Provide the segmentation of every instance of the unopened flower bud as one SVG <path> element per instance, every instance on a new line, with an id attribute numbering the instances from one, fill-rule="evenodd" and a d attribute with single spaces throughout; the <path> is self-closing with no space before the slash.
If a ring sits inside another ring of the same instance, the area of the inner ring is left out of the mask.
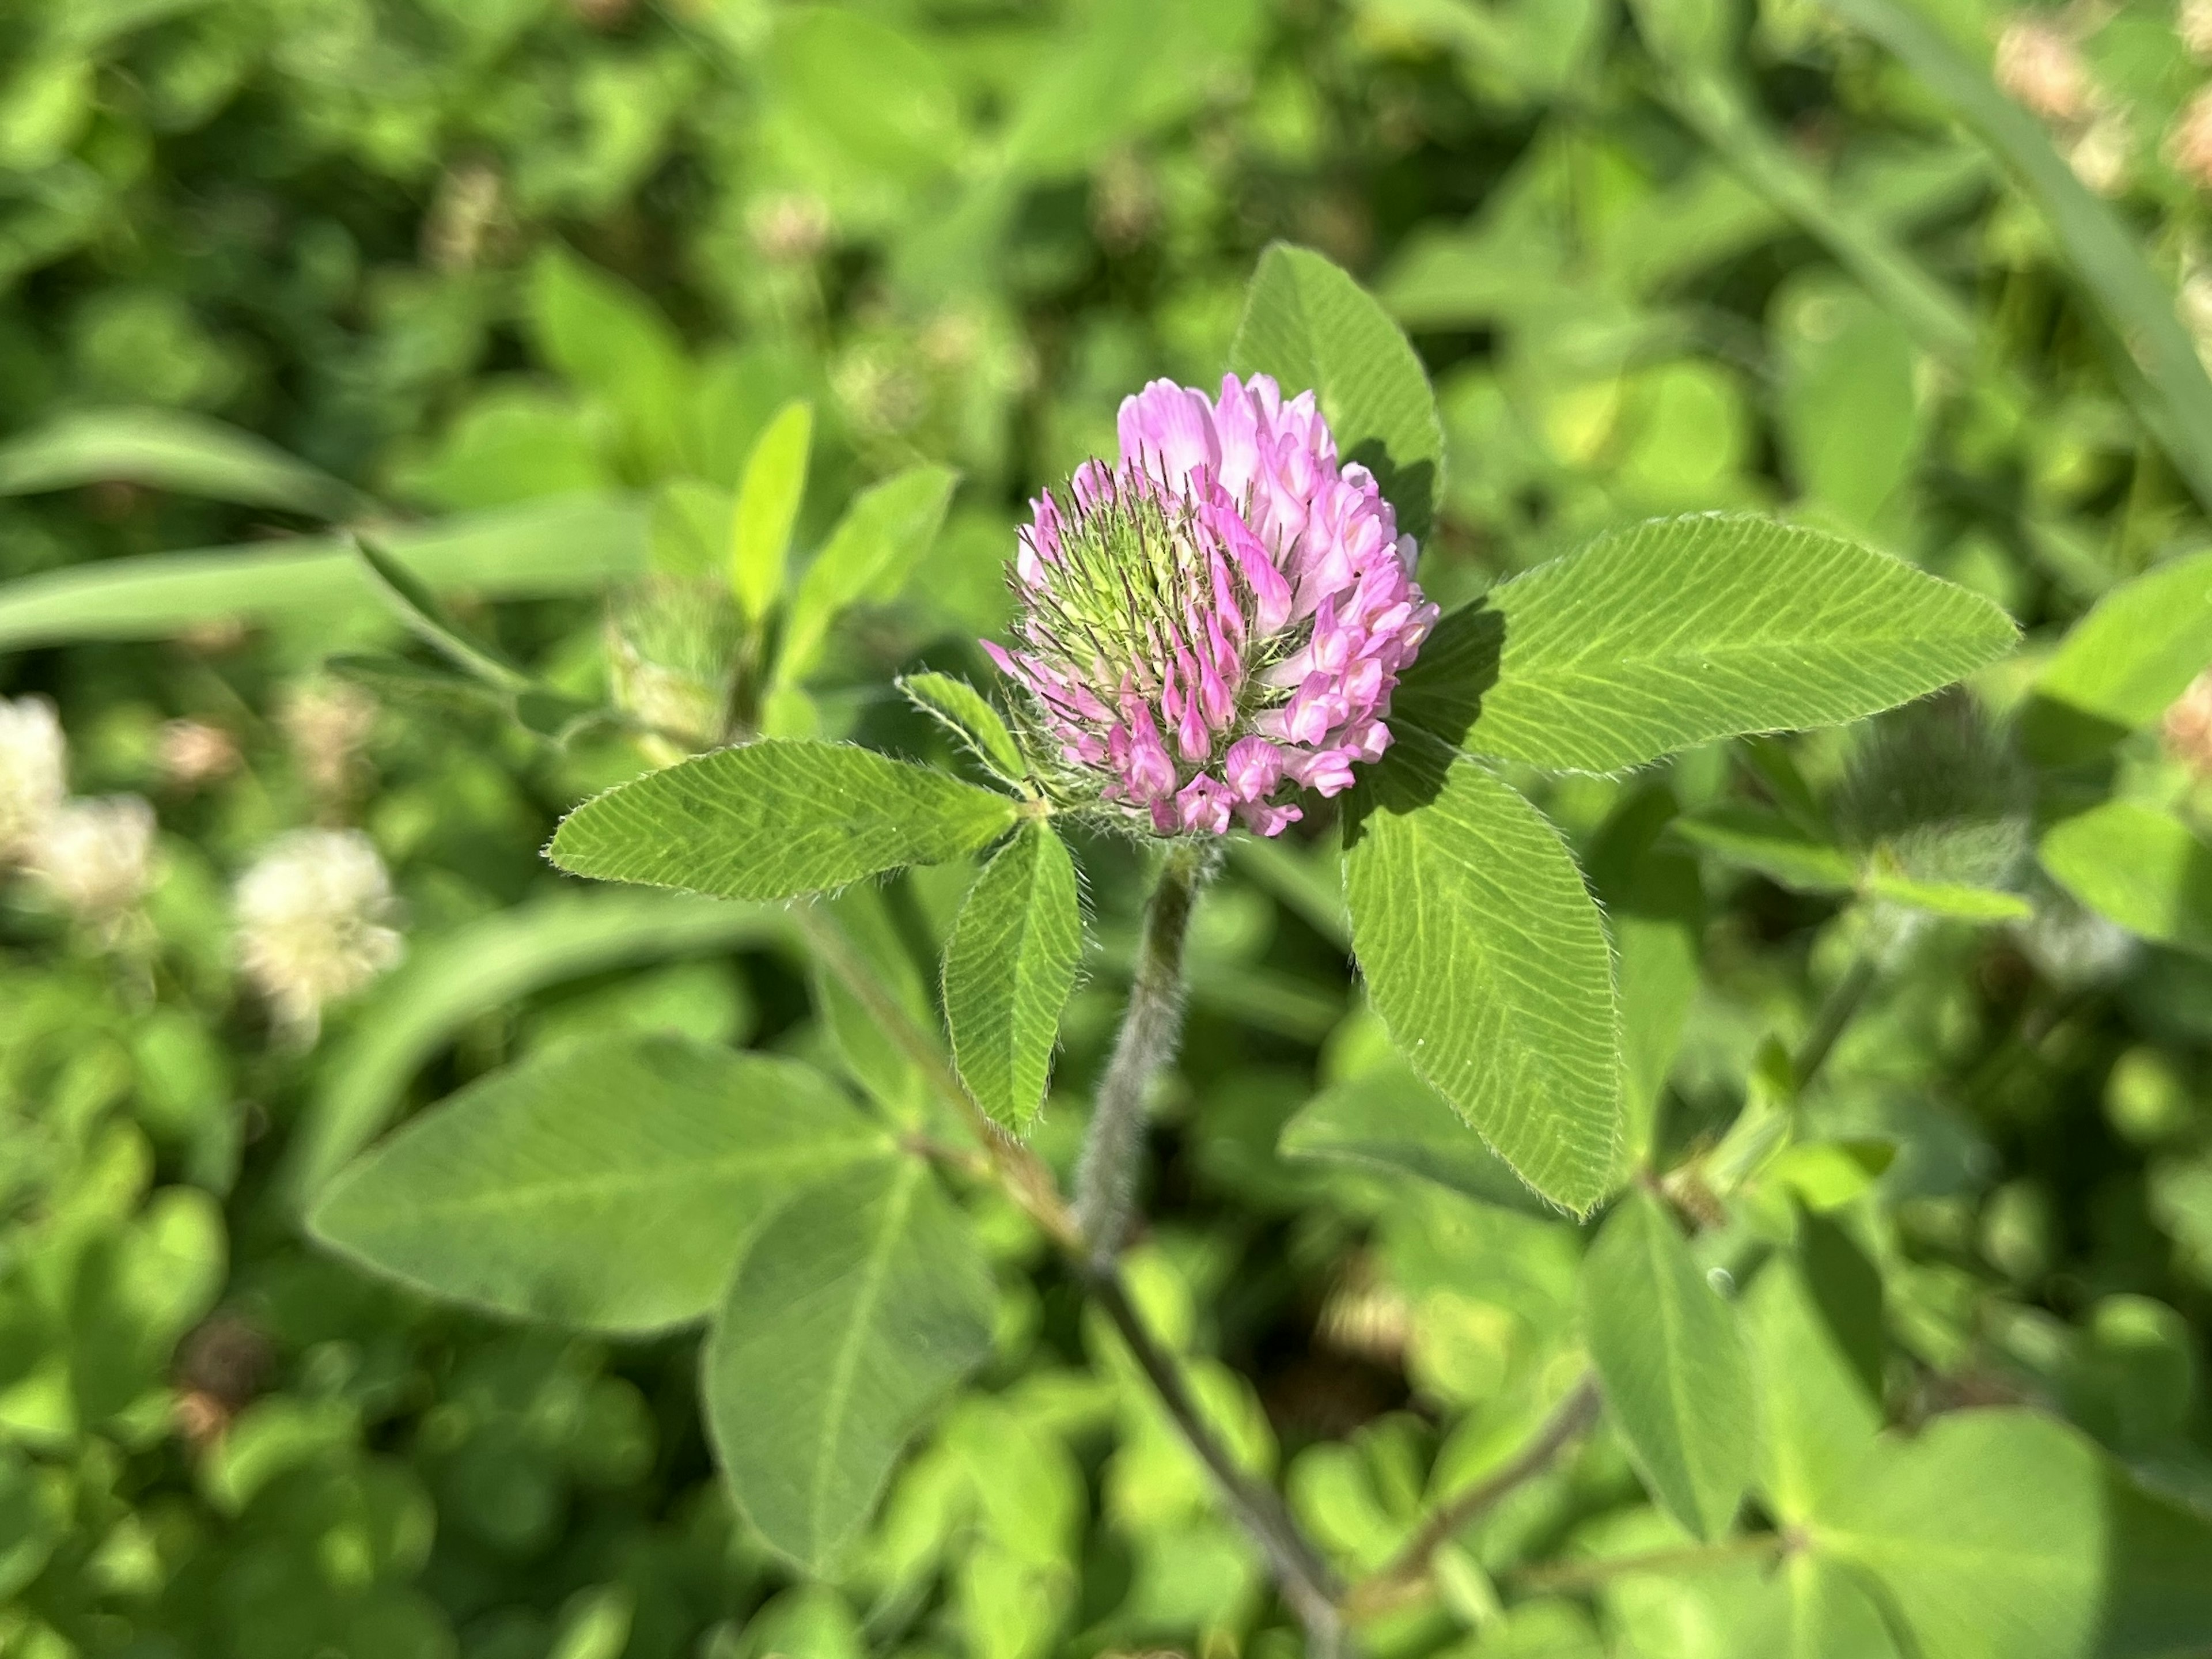
<path id="1" fill-rule="evenodd" d="M 2094 102 L 2093 86 L 2087 70 L 2073 42 L 2059 27 L 2039 17 L 2022 15 L 2007 24 L 1996 46 L 1993 70 L 1998 86 L 2014 100 L 2045 120 L 2069 125 L 2087 118 Z"/>
<path id="2" fill-rule="evenodd" d="M 2162 721 L 2163 736 L 2170 752 L 2203 781 L 2212 782 L 2212 669 L 2199 675 L 2166 712 Z"/>
<path id="3" fill-rule="evenodd" d="M 1438 615 L 1411 578 L 1417 550 L 1365 466 L 1340 464 L 1334 437 L 1309 392 L 1287 401 L 1264 374 L 1243 384 L 1228 376 L 1218 398 L 1160 380 L 1121 406 L 1119 466 L 1085 462 L 1065 491 L 1037 499 L 1011 576 L 1020 606 L 1012 648 L 984 642 L 994 662 L 1028 691 L 1041 745 L 1066 767 L 1066 793 L 1114 808 L 1162 835 L 1226 832 L 1232 819 L 1273 836 L 1301 817 L 1297 790 L 1334 795 L 1352 786 L 1355 765 L 1378 758 L 1393 739 L 1385 719 L 1399 672 L 1412 661 Z"/>
<path id="4" fill-rule="evenodd" d="M 2212 0 L 2182 0 L 2177 16 L 2177 29 L 2185 50 L 2199 61 L 2212 61 Z"/>
<path id="5" fill-rule="evenodd" d="M 240 763 L 237 742 L 223 729 L 185 718 L 165 722 L 157 736 L 157 757 L 163 777 L 172 787 L 187 793 L 233 773 Z"/>
<path id="6" fill-rule="evenodd" d="M 315 794 L 326 801 L 343 799 L 352 789 L 361 752 L 374 726 L 377 703 L 366 691 L 340 680 L 328 678 L 298 685 L 288 695 L 279 710 L 278 720 L 296 763 Z"/>
<path id="7" fill-rule="evenodd" d="M 2183 109 L 2168 134 L 2166 152 L 2177 172 L 2199 190 L 2212 191 L 2212 87 L 2200 90 Z"/>

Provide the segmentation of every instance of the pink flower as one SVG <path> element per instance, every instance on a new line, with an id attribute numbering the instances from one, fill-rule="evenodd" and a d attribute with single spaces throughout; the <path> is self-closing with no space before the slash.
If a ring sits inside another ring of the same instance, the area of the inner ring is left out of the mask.
<path id="1" fill-rule="evenodd" d="M 1354 764 L 1378 758 L 1392 740 L 1385 719 L 1399 673 L 1413 660 L 1438 616 L 1411 577 L 1417 550 L 1364 466 L 1340 465 L 1334 437 L 1309 392 L 1285 402 L 1273 380 L 1258 374 L 1244 384 L 1226 376 L 1218 398 L 1159 380 L 1121 404 L 1119 465 L 1086 461 L 1063 493 L 1040 496 L 1019 538 L 1011 580 L 1021 605 L 1011 647 L 983 642 L 994 662 L 1028 691 L 1036 726 L 1070 773 L 1070 791 L 1117 806 L 1160 834 L 1224 833 L 1233 819 L 1273 836 L 1301 816 L 1290 795 L 1304 787 L 1331 796 L 1352 786 Z"/>

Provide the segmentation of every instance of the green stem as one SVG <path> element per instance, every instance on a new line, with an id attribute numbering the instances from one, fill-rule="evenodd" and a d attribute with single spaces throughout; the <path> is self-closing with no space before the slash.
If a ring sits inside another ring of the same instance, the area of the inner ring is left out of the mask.
<path id="1" fill-rule="evenodd" d="M 1149 904 L 1128 1001 L 1106 1072 L 1100 1084 L 1078 1170 L 1074 1217 L 1092 1266 L 1111 1261 L 1118 1254 L 1132 1215 L 1148 1093 L 1154 1078 L 1174 1059 L 1181 1040 L 1185 995 L 1182 957 L 1188 921 L 1199 887 L 1212 870 L 1212 851 L 1188 842 L 1171 844 Z"/>
<path id="2" fill-rule="evenodd" d="M 1392 1561 L 1353 1588 L 1346 1605 L 1357 1614 L 1382 1613 L 1416 1593 L 1427 1580 L 1432 1558 L 1439 1548 L 1520 1487 L 1547 1472 L 1565 1449 L 1595 1423 L 1602 1403 L 1595 1373 L 1585 1373 L 1521 1450 L 1504 1466 L 1438 1508 Z"/>
<path id="3" fill-rule="evenodd" d="M 1802 1093 L 1822 1069 L 1840 1037 L 1860 1010 L 1879 973 L 1872 954 L 1863 954 L 1855 959 L 1841 981 L 1832 990 L 1815 1014 L 1814 1023 L 1791 1060 L 1791 1073 L 1796 1089 Z"/>

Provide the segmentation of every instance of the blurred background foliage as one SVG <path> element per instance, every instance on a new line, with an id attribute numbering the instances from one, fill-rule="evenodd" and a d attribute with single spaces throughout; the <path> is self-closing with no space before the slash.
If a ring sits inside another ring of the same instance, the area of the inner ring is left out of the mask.
<path id="1" fill-rule="evenodd" d="M 431 716 L 322 672 L 329 655 L 402 637 L 327 526 L 374 525 L 466 621 L 568 697 L 681 654 L 630 582 L 716 541 L 756 440 L 794 398 L 813 411 L 797 545 L 817 547 L 857 488 L 928 463 L 960 480 L 928 558 L 885 561 L 835 595 L 836 627 L 769 690 L 764 722 L 922 751 L 940 741 L 884 687 L 920 662 L 975 676 L 1021 499 L 1112 442 L 1115 403 L 1149 375 L 1216 376 L 1255 258 L 1276 236 L 1317 246 L 1370 283 L 1423 349 L 1448 422 L 1449 489 L 1421 576 L 1448 604 L 1631 516 L 1752 505 L 1847 530 L 2001 600 L 2031 639 L 1965 703 L 1844 736 L 1698 751 L 1644 778 L 1532 781 L 1642 945 L 1629 994 L 1644 1134 L 1666 1164 L 1718 1147 L 1878 1263 L 1888 1346 L 1871 1351 L 1893 1421 L 1992 1401 L 2049 1406 L 2181 1502 L 2211 1507 L 2212 878 L 2136 939 L 2023 866 L 2041 827 L 2108 797 L 2203 835 L 2212 818 L 2212 687 L 2173 696 L 2212 653 L 2205 627 L 2160 635 L 2182 677 L 2092 741 L 2046 713 L 2027 762 L 1990 721 L 2022 704 L 2066 629 L 2124 583 L 2195 571 L 2110 613 L 2130 631 L 2200 608 L 2212 434 L 2181 353 L 2212 351 L 2212 9 L 2147 0 L 2029 13 L 1954 0 L 1901 15 L 1941 52 L 1990 69 L 2011 102 L 1966 129 L 1936 81 L 1873 44 L 1893 0 L 21 0 L 0 21 L 0 694 L 58 708 L 76 796 L 150 800 L 151 842 L 103 819 L 76 866 L 0 885 L 0 1654 L 495 1658 L 1283 1650 L 1253 1558 L 1018 1219 L 992 1220 L 1002 1304 L 993 1369 L 914 1459 L 842 1582 L 801 1589 L 733 1521 L 696 1425 L 693 1339 L 582 1344 L 437 1307 L 314 1253 L 297 1234 L 297 1194 L 404 1110 L 582 1030 L 659 1029 L 830 1057 L 875 1092 L 912 1083 L 751 912 L 564 888 L 536 856 L 560 810 L 650 757 L 605 736 L 559 745 L 461 707 Z M 1433 1482 L 1516 1443 L 1577 1360 L 1574 1226 L 1275 1152 L 1283 1123 L 1320 1088 L 1376 1078 L 1383 1047 L 1347 979 L 1324 852 L 1243 858 L 1200 913 L 1194 1041 L 1162 1114 L 1140 1289 L 1318 1537 L 1355 1566 L 1383 1559 Z M 1526 1560 L 1649 1548 L 1671 1536 L 1604 1438 L 1502 1511 L 1437 1606 L 1376 1636 L 1382 1651 L 1694 1656 L 1765 1653 L 1734 1579 L 1630 1576 L 1549 1592 Z M 359 829 L 391 869 L 404 961 L 305 1029 L 240 976 L 229 884 L 283 832 Z M 1133 947 L 1134 861 L 1109 845 L 1090 857 L 1097 944 L 1040 1146 L 1065 1162 Z M 1747 811 L 1779 810 L 1904 879 L 2019 887 L 2032 920 L 1915 920 L 1744 839 Z M 848 897 L 886 957 L 927 963 L 966 877 L 953 870 Z M 1771 1167 L 1743 1150 L 1781 1048 L 1835 1042 L 1808 1113 L 1820 1140 Z M 2166 331 L 2144 326 L 2069 190 L 2110 203 L 2155 282 Z M 1717 1273 L 1757 1265 L 1757 1226 L 1700 1242 Z"/>

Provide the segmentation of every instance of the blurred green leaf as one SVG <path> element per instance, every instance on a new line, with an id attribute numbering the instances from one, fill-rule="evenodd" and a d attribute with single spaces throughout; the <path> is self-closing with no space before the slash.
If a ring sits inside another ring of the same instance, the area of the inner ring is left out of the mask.
<path id="1" fill-rule="evenodd" d="M 1617 1155 L 1622 1080 L 1612 964 L 1601 921 L 1571 854 L 1553 828 L 1527 801 L 1475 762 L 1443 760 L 1407 739 L 1361 789 L 1346 818 L 1346 889 L 1356 952 L 1373 1005 L 1410 1064 L 1535 1189 L 1564 1207 L 1584 1212 L 1606 1194 Z"/>
<path id="2" fill-rule="evenodd" d="M 1284 1126 L 1278 1145 L 1283 1156 L 1344 1164 L 1374 1173 L 1414 1176 L 1480 1201 L 1535 1214 L 1554 1212 L 1480 1138 L 1470 1134 L 1462 1118 L 1407 1065 L 1394 1057 L 1333 1085 L 1301 1108 Z"/>
<path id="3" fill-rule="evenodd" d="M 989 1275 L 962 1218 L 919 1161 L 865 1168 L 799 1196 L 779 1212 L 750 1244 L 732 1279 L 702 1359 L 705 1414 L 715 1452 L 740 1510 L 772 1547 L 811 1572 L 826 1573 L 872 1509 L 901 1449 L 953 1386 L 988 1352 L 994 1297 Z"/>
<path id="4" fill-rule="evenodd" d="M 322 519 L 341 519 L 363 514 L 372 504 L 360 491 L 249 433 L 203 416 L 159 408 L 79 410 L 0 446 L 0 495 L 25 495 L 117 481 L 249 506 L 276 507 Z"/>
<path id="5" fill-rule="evenodd" d="M 1802 894 L 1847 894 L 1859 879 L 1850 854 L 1826 841 L 1815 841 L 1787 817 L 1762 807 L 1727 803 L 1699 811 L 1686 811 L 1671 828 L 1696 849 L 1759 874 Z"/>
<path id="6" fill-rule="evenodd" d="M 1671 1513 L 1699 1538 L 1710 1540 L 1727 1530 L 1751 1477 L 1758 1437 L 1755 1395 L 1734 1310 L 1710 1286 L 1664 1206 L 1647 1192 L 1632 1188 L 1601 1227 L 1582 1269 L 1581 1296 L 1586 1336 L 1608 1409 L 1644 1478 Z"/>
<path id="7" fill-rule="evenodd" d="M 908 865 L 941 863 L 981 849 L 1013 824 L 1013 802 L 936 771 L 847 744 L 772 739 L 694 757 L 609 791 L 568 814 L 546 851 L 549 859 L 570 873 L 738 898 L 780 898 L 825 890 Z"/>
<path id="8" fill-rule="evenodd" d="M 268 622 L 308 614 L 325 622 L 379 606 L 377 594 L 349 544 L 305 540 L 258 547 L 142 556 L 46 573 L 0 586 L 0 650 L 91 640 L 141 640 L 169 637 L 204 623 Z M 641 572 L 646 558 L 643 513 L 626 499 L 585 495 L 378 532 L 392 556 L 437 593 L 467 592 L 488 599 L 531 599 L 599 591 L 606 582 Z"/>
<path id="9" fill-rule="evenodd" d="M 812 431 L 812 405 L 796 400 L 780 410 L 756 442 L 746 462 L 736 496 L 731 535 L 730 574 L 732 590 L 747 620 L 757 623 L 784 592 L 792 533 L 805 491 Z"/>
<path id="10" fill-rule="evenodd" d="M 2036 680 L 2033 697 L 2021 714 L 2023 741 L 2035 757 L 2052 765 L 2091 757 L 2127 734 L 2154 722 L 2212 661 L 2212 550 L 2173 559 L 2108 592 L 2067 634 Z"/>
<path id="11" fill-rule="evenodd" d="M 1796 1553 L 1787 1557 L 1765 1585 L 1734 1651 L 1763 1659 L 1897 1659 L 1898 1650 L 1877 1604 L 1849 1570 L 1811 1554 Z"/>
<path id="12" fill-rule="evenodd" d="M 957 479 L 950 468 L 926 466 L 910 470 L 869 489 L 856 497 L 798 583 L 788 608 L 775 667 L 775 679 L 785 685 L 798 685 L 817 666 L 831 624 L 844 611 L 859 601 L 890 599 L 905 582 L 915 565 L 926 557 L 937 536 Z"/>
<path id="13" fill-rule="evenodd" d="M 2130 801 L 2115 800 L 2060 822 L 2045 832 L 2037 850 L 2044 867 L 2057 883 L 2087 907 L 2143 938 L 2212 954 L 2212 849 L 2178 817 Z"/>
<path id="14" fill-rule="evenodd" d="M 1824 1506 L 1810 1528 L 1814 1550 L 1871 1576 L 1922 1651 L 1971 1659 L 2087 1659 L 2087 1655 L 2147 1656 L 2185 1650 L 2212 1621 L 2212 1585 L 2200 1570 L 2212 1547 L 2212 1528 L 2201 1517 L 2138 1490 L 2079 1432 L 2051 1419 L 2020 1410 L 1974 1410 L 1940 1417 L 1913 1439 L 1884 1438 L 1868 1463 Z"/>
<path id="15" fill-rule="evenodd" d="M 591 265 L 556 246 L 540 252 L 527 273 L 526 315 L 536 343 L 544 357 L 575 386 L 604 399 L 622 419 L 641 465 L 653 472 L 668 469 L 678 458 L 691 382 L 680 340 L 641 294 L 610 273 Z"/>
<path id="16" fill-rule="evenodd" d="M 1400 532 L 1425 540 L 1443 485 L 1443 440 L 1432 393 L 1420 361 L 1388 313 L 1343 270 L 1310 250 L 1278 243 L 1266 250 L 1250 284 L 1229 362 L 1232 371 L 1243 376 L 1261 372 L 1275 377 L 1285 398 L 1310 388 L 1333 432 L 1340 458 L 1368 465 L 1395 512 Z"/>
<path id="17" fill-rule="evenodd" d="M 488 684 L 511 693 L 528 684 L 528 677 L 501 652 L 477 638 L 452 619 L 422 579 L 369 538 L 358 535 L 353 538 L 354 548 L 368 569 L 374 582 L 409 629 L 455 665 Z"/>
<path id="18" fill-rule="evenodd" d="M 790 1060 L 736 1053 L 665 1036 L 623 1036 L 564 1043 L 483 1079 L 419 1117 L 330 1183 L 307 1219 L 314 1236 L 356 1261 L 446 1297 L 506 1314 L 599 1331 L 644 1333 L 701 1318 L 714 1306 L 745 1242 L 793 1194 L 894 1152 L 890 1138 L 814 1071 Z"/>
<path id="19" fill-rule="evenodd" d="M 2144 258 L 2135 234 L 2112 206 L 2095 196 L 2057 154 L 2044 128 L 2028 110 L 2006 96 L 1926 18 L 1895 0 L 1820 0 L 1838 19 L 1869 34 L 1893 53 L 1996 152 L 2039 203 L 2085 288 L 2116 336 L 2115 369 L 2122 386 L 2201 503 L 2212 507 L 2212 382 L 2176 312 L 2172 295 Z"/>
<path id="20" fill-rule="evenodd" d="M 1756 1479 L 1759 1497 L 1782 1522 L 1802 1524 L 1830 1497 L 1842 1492 L 1873 1447 L 1882 1422 L 1878 1401 L 1871 1396 L 1810 1290 L 1795 1258 L 1784 1254 L 1763 1267 L 1740 1306 L 1756 1380 L 1759 1419 Z"/>
<path id="21" fill-rule="evenodd" d="M 1779 352 L 1779 426 L 1791 471 L 1804 494 L 1858 529 L 1870 529 L 1905 483 L 1921 435 L 1912 338 L 1894 313 L 1848 283 L 1814 279 L 1793 282 L 1771 307 Z"/>
<path id="22" fill-rule="evenodd" d="M 1695 858 L 1661 837 L 1679 811 L 1672 792 L 1653 786 L 1627 796 L 1600 828 L 1588 854 L 1590 884 L 1607 918 L 1616 959 L 1625 1068 L 1623 1159 L 1632 1168 L 1648 1162 L 1661 1099 L 1680 1045 L 1698 989 L 1705 904 Z"/>
<path id="23" fill-rule="evenodd" d="M 1469 732 L 1442 732 L 1474 751 L 1565 770 L 1613 771 L 1723 736 L 1844 723 L 1937 690 L 2005 653 L 2018 637 L 2012 622 L 1990 602 L 1882 555 L 1825 534 L 1753 518 L 1714 514 L 1656 521 L 1602 536 L 1579 550 L 1495 588 L 1480 604 L 1504 624 L 1496 684 L 1480 694 L 1480 716 Z"/>
<path id="24" fill-rule="evenodd" d="M 1042 1108 L 1062 1011 L 1074 987 L 1083 943 L 1076 867 L 1060 836 L 1045 823 L 1027 822 L 984 866 L 962 907 L 945 948 L 943 981 L 945 1014 L 959 1073 L 987 1114 L 1011 1132 L 1025 1133 Z"/>

